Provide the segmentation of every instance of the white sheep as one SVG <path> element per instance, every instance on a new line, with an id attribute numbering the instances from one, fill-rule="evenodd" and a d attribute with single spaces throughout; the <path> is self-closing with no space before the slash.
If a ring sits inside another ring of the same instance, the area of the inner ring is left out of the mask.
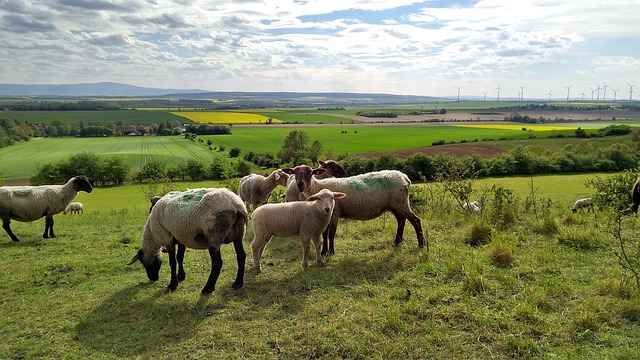
<path id="1" fill-rule="evenodd" d="M 421 221 L 412 211 L 409 201 L 409 189 L 411 182 L 406 174 L 395 170 L 388 170 L 373 172 L 351 177 L 341 178 L 316 179 L 313 175 L 320 174 L 326 170 L 320 169 L 313 169 L 307 165 L 300 165 L 293 168 L 284 168 L 285 173 L 294 174 L 298 190 L 309 196 L 316 193 L 322 189 L 328 189 L 334 192 L 340 192 L 346 194 L 345 199 L 337 202 L 326 233 L 324 237 L 322 254 L 334 254 L 334 240 L 339 218 L 346 218 L 356 220 L 368 220 L 378 217 L 387 211 L 392 211 L 397 221 L 397 229 L 394 244 L 399 245 L 403 240 L 404 227 L 407 218 L 413 226 L 417 236 L 419 248 L 425 247 L 425 238 L 422 231 Z"/>
<path id="2" fill-rule="evenodd" d="M 584 199 L 580 199 L 575 202 L 573 207 L 572 210 L 573 213 L 577 213 L 578 210 L 585 208 L 587 209 L 587 212 L 593 211 L 593 202 L 591 198 L 582 198 Z"/>
<path id="3" fill-rule="evenodd" d="M 141 247 L 129 263 L 129 266 L 138 260 L 144 265 L 149 280 L 156 281 L 159 277 L 159 273 L 162 262 L 162 247 L 168 251 L 171 270 L 171 280 L 167 287 L 171 292 L 177 288 L 179 281 L 184 280 L 183 256 L 185 247 L 196 249 L 208 249 L 212 262 L 212 269 L 206 284 L 200 292 L 207 294 L 213 292 L 222 266 L 220 248 L 222 244 L 234 243 L 238 266 L 237 275 L 232 287 L 238 289 L 243 286 L 244 271 L 246 255 L 242 242 L 248 215 L 242 199 L 230 190 L 223 188 L 199 188 L 182 192 L 174 191 L 167 194 L 157 201 L 152 207 L 143 231 Z M 175 248 L 176 244 L 180 250 L 176 259 Z M 176 263 L 180 267 L 176 272 Z"/>
<path id="4" fill-rule="evenodd" d="M 261 272 L 260 262 L 261 256 L 267 244 L 273 236 L 288 237 L 298 235 L 302 243 L 303 252 L 302 263 L 303 268 L 308 266 L 308 256 L 311 240 L 314 243 L 318 265 L 323 266 L 322 256 L 320 252 L 321 236 L 329 223 L 335 204 L 335 199 L 341 199 L 345 197 L 344 193 L 330 191 L 324 189 L 302 201 L 272 204 L 265 204 L 254 211 L 252 219 L 254 230 L 254 236 L 252 245 L 254 269 L 257 273 Z"/>
<path id="5" fill-rule="evenodd" d="M 53 226 L 54 226 L 53 215 L 64 211 L 69 203 L 76 197 L 79 191 L 83 191 L 90 193 L 93 189 L 89 179 L 84 176 L 76 176 L 68 180 L 66 184 L 62 185 L 22 186 L 8 186 L 0 187 L 0 217 L 2 220 L 4 229 L 14 242 L 20 241 L 10 228 L 10 221 L 14 220 L 22 222 L 30 222 L 45 217 L 45 227 L 43 238 L 55 237 Z"/>
<path id="6" fill-rule="evenodd" d="M 474 201 L 472 202 L 466 202 L 463 206 L 463 208 L 473 214 L 479 214 L 481 211 L 480 203 L 478 201 Z"/>
<path id="7" fill-rule="evenodd" d="M 72 213 L 83 213 L 83 204 L 79 202 L 72 202 L 66 207 L 63 213 L 63 214 Z"/>
<path id="8" fill-rule="evenodd" d="M 268 201 L 272 191 L 279 185 L 286 186 L 287 184 L 288 175 L 283 172 L 279 169 L 273 171 L 270 175 L 266 177 L 258 174 L 250 174 L 241 178 L 239 186 L 239 193 L 246 206 L 247 211 L 254 210 L 261 205 L 266 204 Z"/>
<path id="9" fill-rule="evenodd" d="M 331 177 L 341 178 L 349 176 L 348 174 L 337 162 L 333 160 L 329 160 L 323 161 L 318 161 L 319 169 L 325 169 L 326 171 L 321 174 L 313 175 L 318 179 L 323 179 Z M 298 189 L 296 185 L 295 176 L 291 175 L 288 179 L 286 186 L 285 199 L 286 202 L 295 201 L 305 201 L 305 196 Z"/>

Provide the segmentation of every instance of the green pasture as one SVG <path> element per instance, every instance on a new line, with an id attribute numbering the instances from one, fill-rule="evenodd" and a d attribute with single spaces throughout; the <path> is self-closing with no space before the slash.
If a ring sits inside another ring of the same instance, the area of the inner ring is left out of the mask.
<path id="1" fill-rule="evenodd" d="M 293 109 L 291 110 L 275 111 L 271 112 L 257 111 L 257 110 L 250 113 L 258 114 L 267 117 L 278 119 L 284 122 L 294 123 L 296 122 L 304 124 L 329 124 L 352 123 L 350 119 L 324 114 L 320 111 L 310 110 Z M 360 123 L 360 121 L 356 121 L 354 122 Z"/>
<path id="2" fill-rule="evenodd" d="M 38 167 L 47 163 L 51 163 L 66 159 L 71 155 L 82 152 L 91 152 L 102 158 L 113 156 L 118 156 L 124 159 L 130 166 L 132 171 L 138 171 L 144 163 L 150 160 L 162 161 L 168 164 L 173 164 L 186 161 L 192 158 L 206 162 L 210 162 L 213 157 L 220 156 L 218 152 L 208 150 L 203 144 L 185 139 L 179 136 L 164 137 L 156 136 L 137 136 L 133 137 L 124 136 L 120 137 L 88 138 L 44 138 L 18 143 L 8 147 L 0 148 L 0 171 L 5 180 L 25 179 L 34 175 Z"/>
<path id="3" fill-rule="evenodd" d="M 90 122 L 103 123 L 115 123 L 120 122 L 133 125 L 147 125 L 156 124 L 169 121 L 190 122 L 187 118 L 174 115 L 167 111 L 149 111 L 127 110 L 109 110 L 107 111 L 34 111 L 4 112 L 0 113 L 0 118 L 6 118 L 11 120 L 26 121 L 32 124 L 50 124 L 55 121 L 63 123 L 78 123 L 82 122 L 86 123 Z"/>

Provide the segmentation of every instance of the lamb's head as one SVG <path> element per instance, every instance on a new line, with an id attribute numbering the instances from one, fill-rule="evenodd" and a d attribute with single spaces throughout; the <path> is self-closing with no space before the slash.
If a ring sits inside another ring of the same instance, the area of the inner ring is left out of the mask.
<path id="1" fill-rule="evenodd" d="M 328 214 L 332 214 L 335 204 L 335 199 L 340 199 L 345 198 L 346 194 L 339 192 L 333 192 L 327 189 L 323 189 L 311 196 L 306 199 L 308 201 L 315 201 L 315 206 L 316 206 L 323 211 Z"/>
<path id="2" fill-rule="evenodd" d="M 73 184 L 74 188 L 77 192 L 82 191 L 84 191 L 91 194 L 93 187 L 91 183 L 91 180 L 85 176 L 80 175 L 82 176 L 76 176 L 71 180 Z"/>
<path id="3" fill-rule="evenodd" d="M 148 277 L 150 281 L 157 281 L 159 278 L 159 272 L 162 264 L 162 260 L 161 251 L 156 254 L 150 254 L 143 251 L 143 249 L 139 249 L 135 256 L 131 259 L 128 265 L 132 264 L 139 260 L 143 265 L 146 271 Z"/>
<path id="4" fill-rule="evenodd" d="M 283 168 L 282 171 L 290 175 L 294 175 L 297 188 L 301 192 L 305 192 L 303 191 L 310 186 L 312 175 L 321 175 L 327 170 L 322 168 L 314 169 L 307 165 L 299 165 L 293 168 Z"/>
<path id="5" fill-rule="evenodd" d="M 321 169 L 325 169 L 326 171 L 324 175 L 327 177 L 334 177 L 339 178 L 348 177 L 348 173 L 334 160 L 325 160 L 327 161 L 318 160 L 320 170 Z"/>
<path id="6" fill-rule="evenodd" d="M 281 169 L 278 169 L 273 172 L 275 172 L 275 176 L 276 184 L 279 185 L 287 187 L 288 174 L 286 173 Z"/>

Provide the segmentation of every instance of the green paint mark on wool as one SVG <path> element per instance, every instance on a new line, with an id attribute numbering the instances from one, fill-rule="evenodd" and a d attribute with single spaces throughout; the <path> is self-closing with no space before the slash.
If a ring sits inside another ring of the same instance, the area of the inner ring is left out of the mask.
<path id="1" fill-rule="evenodd" d="M 207 192 L 207 189 L 194 189 L 181 192 L 174 194 L 170 194 L 170 200 L 168 201 L 167 208 L 172 208 L 176 206 L 180 208 L 183 208 L 191 205 L 191 203 L 200 202 L 204 196 Z"/>
<path id="2" fill-rule="evenodd" d="M 390 180 L 386 177 L 359 176 L 348 179 L 346 184 L 352 189 L 357 192 L 365 192 L 381 190 L 385 190 L 390 188 Z"/>

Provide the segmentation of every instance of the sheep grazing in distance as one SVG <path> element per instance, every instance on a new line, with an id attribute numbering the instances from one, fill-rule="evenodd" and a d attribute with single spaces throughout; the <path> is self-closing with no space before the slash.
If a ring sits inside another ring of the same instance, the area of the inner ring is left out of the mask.
<path id="1" fill-rule="evenodd" d="M 640 178 L 638 178 L 634 184 L 632 188 L 632 204 L 631 211 L 636 215 L 638 211 L 638 207 L 640 206 Z"/>
<path id="2" fill-rule="evenodd" d="M 323 265 L 322 257 L 320 252 L 321 236 L 329 223 L 335 204 L 335 200 L 344 198 L 345 194 L 324 189 L 302 201 L 272 204 L 265 204 L 254 211 L 252 220 L 254 229 L 254 235 L 252 246 L 254 268 L 258 274 L 261 272 L 260 259 L 267 244 L 273 236 L 288 237 L 298 235 L 302 243 L 303 253 L 302 266 L 307 268 L 310 242 L 313 241 L 316 253 L 316 260 L 319 266 Z"/>
<path id="3" fill-rule="evenodd" d="M 337 162 L 333 160 L 329 160 L 323 161 L 318 161 L 319 169 L 325 169 L 325 173 L 314 175 L 317 179 L 323 179 L 331 177 L 341 178 L 349 176 L 348 174 Z M 294 176 L 289 176 L 286 186 L 285 199 L 286 202 L 295 201 L 305 201 L 305 196 L 298 190 Z"/>
<path id="4" fill-rule="evenodd" d="M 167 249 L 171 271 L 171 279 L 167 288 L 171 291 L 176 289 L 179 282 L 186 278 L 182 261 L 185 247 L 196 249 L 208 249 L 211 258 L 212 268 L 208 280 L 201 292 L 207 294 L 213 292 L 222 267 L 221 244 L 233 243 L 237 257 L 238 269 L 233 288 L 239 289 L 244 285 L 243 281 L 246 255 L 242 243 L 248 216 L 245 205 L 238 195 L 225 188 L 201 188 L 188 190 L 183 192 L 173 191 L 160 198 L 152 207 L 143 231 L 141 247 L 129 263 L 130 265 L 139 260 L 145 268 L 149 280 L 157 282 L 162 262 L 162 248 Z M 178 245 L 178 258 L 175 252 L 175 245 Z"/>
<path id="5" fill-rule="evenodd" d="M 582 198 L 584 199 L 580 199 L 575 202 L 573 207 L 572 210 L 573 213 L 577 213 L 578 210 L 586 208 L 588 212 L 593 211 L 593 202 L 591 198 Z"/>
<path id="6" fill-rule="evenodd" d="M 270 175 L 266 177 L 258 174 L 250 174 L 241 178 L 239 186 L 239 193 L 246 206 L 247 211 L 254 210 L 261 205 L 266 204 L 268 201 L 272 191 L 279 185 L 286 186 L 288 177 L 281 169 L 273 170 Z"/>
<path id="7" fill-rule="evenodd" d="M 79 202 L 73 202 L 68 205 L 67 206 L 64 211 L 63 214 L 72 213 L 83 213 L 83 204 Z"/>
<path id="8" fill-rule="evenodd" d="M 478 201 L 474 201 L 472 202 L 466 202 L 463 206 L 463 208 L 473 214 L 479 214 L 481 211 L 480 203 Z"/>
<path id="9" fill-rule="evenodd" d="M 395 170 L 387 170 L 374 172 L 343 178 L 316 179 L 313 175 L 320 174 L 327 170 L 321 169 L 313 169 L 307 165 L 300 165 L 293 168 L 283 168 L 286 173 L 294 175 L 298 189 L 308 197 L 323 189 L 328 189 L 334 192 L 340 192 L 346 194 L 346 198 L 336 203 L 328 228 L 323 240 L 322 254 L 334 254 L 334 240 L 339 218 L 344 218 L 356 220 L 369 220 L 378 217 L 387 211 L 391 211 L 397 220 L 397 229 L 394 244 L 399 245 L 403 240 L 404 227 L 407 219 L 413 225 L 420 249 L 425 246 L 425 238 L 422 231 L 421 221 L 412 211 L 409 201 L 409 189 L 411 182 L 406 174 Z"/>
<path id="10" fill-rule="evenodd" d="M 45 229 L 43 234 L 43 238 L 55 237 L 54 230 L 54 222 L 53 215 L 64 211 L 69 203 L 75 199 L 79 191 L 92 192 L 93 188 L 89 179 L 84 176 L 75 176 L 62 185 L 22 186 L 6 186 L 0 187 L 0 217 L 2 220 L 4 229 L 14 242 L 20 241 L 10 228 L 10 221 L 14 220 L 22 222 L 30 222 L 45 217 Z"/>

